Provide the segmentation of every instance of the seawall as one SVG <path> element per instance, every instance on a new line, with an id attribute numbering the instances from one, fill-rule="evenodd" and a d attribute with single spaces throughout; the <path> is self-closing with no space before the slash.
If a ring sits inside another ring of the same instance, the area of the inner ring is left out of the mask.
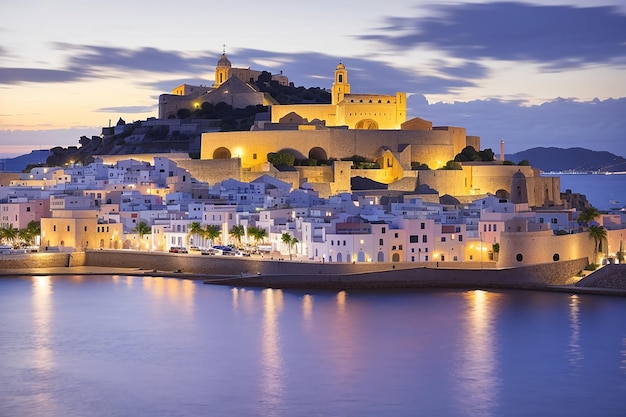
<path id="1" fill-rule="evenodd" d="M 395 288 L 449 286 L 476 286 L 533 288 L 549 286 L 568 285 L 570 279 L 587 265 L 586 258 L 582 259 L 505 269 L 488 268 L 483 270 L 476 265 L 463 264 L 464 269 L 458 269 L 456 264 L 431 263 L 427 266 L 408 263 L 319 263 L 251 258 L 122 251 L 86 251 L 85 256 L 85 266 L 110 266 L 162 271 L 179 271 L 186 274 L 205 274 L 208 283 L 228 285 L 270 287 L 349 288 Z"/>
<path id="2" fill-rule="evenodd" d="M 120 268 L 137 270 L 140 275 L 170 275 L 204 280 L 208 283 L 226 285 L 284 288 L 334 288 L 338 289 L 361 288 L 462 287 L 522 288 L 543 289 L 549 287 L 569 285 L 571 278 L 588 264 L 586 258 L 514 268 L 496 269 L 492 263 L 485 263 L 481 269 L 477 264 L 461 263 L 433 263 L 416 265 L 412 263 L 320 263 L 254 258 L 211 256 L 118 250 L 89 250 L 85 252 L 63 253 L 39 253 L 23 255 L 0 255 L 0 270 L 11 270 L 74 266 Z"/>

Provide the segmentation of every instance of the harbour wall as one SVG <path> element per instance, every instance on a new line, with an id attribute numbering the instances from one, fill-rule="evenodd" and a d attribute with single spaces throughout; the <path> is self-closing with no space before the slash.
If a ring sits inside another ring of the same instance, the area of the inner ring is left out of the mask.
<path id="1" fill-rule="evenodd" d="M 444 286 L 468 286 L 537 287 L 549 285 L 566 285 L 570 279 L 587 265 L 587 258 L 505 269 L 495 269 L 491 263 L 483 264 L 492 268 L 481 268 L 475 263 L 431 263 L 418 266 L 413 263 L 319 263 L 268 259 L 160 253 L 100 250 L 102 251 L 85 251 L 85 266 L 102 266 L 185 273 L 205 275 L 212 283 L 243 286 L 282 287 L 354 288 Z"/>
<path id="2" fill-rule="evenodd" d="M 586 266 L 587 258 L 512 268 L 495 268 L 495 262 L 485 262 L 482 269 L 475 263 L 421 263 L 319 263 L 257 258 L 232 257 L 115 250 L 88 250 L 84 252 L 62 253 L 40 253 L 0 256 L 0 270 L 34 269 L 54 267 L 83 266 L 135 269 L 142 274 L 175 276 L 200 278 L 215 284 L 284 288 L 294 287 L 323 288 L 391 288 L 426 287 L 464 287 L 483 286 L 487 287 L 534 288 L 569 284 L 569 280 Z"/>

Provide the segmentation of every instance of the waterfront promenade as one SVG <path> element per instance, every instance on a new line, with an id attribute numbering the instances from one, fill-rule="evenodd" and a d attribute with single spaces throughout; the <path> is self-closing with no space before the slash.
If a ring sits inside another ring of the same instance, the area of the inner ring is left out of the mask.
<path id="1" fill-rule="evenodd" d="M 243 258 L 128 251 L 87 251 L 87 252 L 11 255 L 1 255 L 0 260 L 0 276 L 80 275 L 130 275 L 183 278 L 202 281 L 208 284 L 248 287 L 330 289 L 389 289 L 451 287 L 460 288 L 507 288 L 598 293 L 607 293 L 611 295 L 626 295 L 626 265 L 608 265 L 579 281 L 576 275 L 586 264 L 586 259 L 505 269 L 495 268 L 495 263 L 484 263 L 482 269 L 478 263 L 425 263 L 417 265 L 409 263 L 385 263 L 339 264 L 254 258 Z"/>

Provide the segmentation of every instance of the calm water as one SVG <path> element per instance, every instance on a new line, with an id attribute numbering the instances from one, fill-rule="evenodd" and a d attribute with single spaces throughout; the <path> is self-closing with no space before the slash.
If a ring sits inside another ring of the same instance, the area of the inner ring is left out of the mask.
<path id="1" fill-rule="evenodd" d="M 403 292 L 312 292 L 214 287 L 184 280 L 141 277 L 64 277 L 0 280 L 0 416 L 419 416 L 626 416 L 626 298 L 518 291 L 501 292 L 434 290 Z"/>
<path id="2" fill-rule="evenodd" d="M 612 207 L 609 201 L 615 200 L 620 202 L 620 207 L 626 206 L 626 174 L 616 175 L 585 175 L 577 174 L 575 175 L 560 175 L 561 191 L 564 192 L 568 189 L 586 195 L 588 201 L 595 207 L 602 210 L 607 210 Z"/>

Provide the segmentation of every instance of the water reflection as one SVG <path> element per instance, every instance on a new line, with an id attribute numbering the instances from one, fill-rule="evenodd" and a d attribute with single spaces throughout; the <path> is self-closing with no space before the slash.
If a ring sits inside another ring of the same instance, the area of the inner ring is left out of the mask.
<path id="1" fill-rule="evenodd" d="M 305 294 L 302 299 L 302 309 L 303 317 L 306 328 L 310 330 L 312 324 L 313 302 L 313 296 L 310 294 Z"/>
<path id="2" fill-rule="evenodd" d="M 579 319 L 580 309 L 580 299 L 578 295 L 575 294 L 570 296 L 570 301 L 569 305 L 570 311 L 569 313 L 571 334 L 569 340 L 568 353 L 570 365 L 575 368 L 579 366 L 583 356 L 580 346 L 580 323 Z"/>
<path id="3" fill-rule="evenodd" d="M 267 407 L 262 407 L 266 415 L 275 415 L 282 404 L 283 398 L 283 377 L 284 372 L 281 359 L 280 338 L 280 334 L 278 326 L 278 316 L 283 307 L 283 294 L 281 290 L 267 289 L 262 291 L 263 297 L 263 322 L 262 345 L 262 366 L 261 385 L 264 399 L 267 403 Z"/>
<path id="4" fill-rule="evenodd" d="M 170 307 L 178 307 L 183 313 L 185 318 L 190 319 L 193 317 L 194 307 L 194 298 L 195 286 L 192 281 L 184 279 L 179 279 L 155 277 L 126 277 L 128 287 L 132 287 L 135 279 L 141 280 L 144 290 L 154 295 L 157 300 L 169 302 L 166 307 L 160 313 L 169 314 Z M 162 304 L 155 304 L 156 307 Z"/>
<path id="5" fill-rule="evenodd" d="M 496 319 L 496 308 L 500 294 L 477 290 L 465 293 L 464 297 L 467 305 L 467 314 L 465 326 L 465 336 L 463 341 L 459 374 L 459 387 L 460 392 L 459 401 L 462 405 L 463 415 L 474 416 L 490 416 L 494 415 L 500 382 L 497 370 L 498 366 L 494 323 Z"/>
<path id="6" fill-rule="evenodd" d="M 34 402 L 33 406 L 38 409 L 43 410 L 52 411 L 54 406 L 52 392 L 53 387 L 45 381 L 50 381 L 50 375 L 55 365 L 53 355 L 51 335 L 52 313 L 52 280 L 50 276 L 33 277 L 32 286 L 33 340 L 34 355 L 33 357 L 34 367 L 37 373 L 36 380 L 37 387 L 33 398 Z"/>

